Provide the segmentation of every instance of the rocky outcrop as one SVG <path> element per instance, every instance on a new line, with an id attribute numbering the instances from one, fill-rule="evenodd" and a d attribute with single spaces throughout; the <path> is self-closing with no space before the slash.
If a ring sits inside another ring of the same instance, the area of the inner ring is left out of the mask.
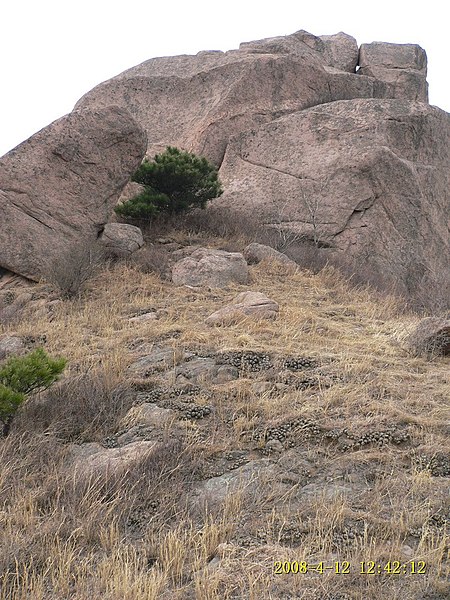
<path id="1" fill-rule="evenodd" d="M 212 203 L 212 210 L 227 206 L 270 229 L 295 237 L 316 253 L 320 264 L 327 260 L 344 266 L 360 277 L 411 297 L 438 285 L 441 296 L 449 295 L 448 245 L 449 116 L 427 104 L 426 53 L 417 45 L 374 42 L 358 47 L 355 39 L 343 32 L 323 37 L 300 31 L 288 36 L 263 39 L 241 44 L 238 50 L 201 52 L 196 55 L 150 59 L 97 86 L 78 101 L 75 112 L 48 127 L 2 159 L 0 171 L 0 209 L 6 208 L 6 226 L 0 225 L 0 265 L 36 280 L 43 274 L 44 256 L 51 263 L 76 241 L 94 239 L 101 233 L 113 207 L 146 149 L 150 157 L 170 144 L 202 155 L 221 166 L 220 173 L 226 192 Z M 243 263 L 224 266 L 224 258 L 197 250 L 173 266 L 173 280 L 176 284 L 223 286 L 229 282 L 246 283 L 249 275 Z M 133 196 L 140 188 L 129 183 L 120 201 Z M 23 232 L 17 253 L 14 230 Z M 144 135 L 133 119 L 147 132 L 148 144 Z"/>
<path id="2" fill-rule="evenodd" d="M 281 116 L 316 105 L 343 99 L 380 97 L 385 98 L 397 97 L 401 93 L 408 99 L 422 98 L 423 94 L 409 86 L 392 83 L 384 70 L 378 79 L 377 71 L 365 66 L 366 72 L 355 73 L 358 57 L 358 47 L 355 39 L 342 32 L 336 35 L 318 37 L 302 30 L 291 35 L 242 43 L 239 49 L 226 52 L 201 52 L 196 56 L 180 56 L 151 59 L 99 85 L 80 99 L 75 107 L 103 107 L 113 104 L 127 108 L 148 133 L 148 153 L 151 157 L 170 144 L 205 156 L 217 164 L 221 163 L 229 139 L 240 132 L 256 128 Z M 396 72 L 410 71 L 411 67 L 402 63 Z"/>
<path id="3" fill-rule="evenodd" d="M 234 252 L 229 252 L 206 248 L 198 248 L 187 257 L 175 263 L 172 269 L 172 281 L 177 285 L 202 286 L 206 286 L 222 288 L 232 283 L 243 284 L 248 283 L 249 275 L 247 264 L 242 254 Z"/>
<path id="4" fill-rule="evenodd" d="M 421 288 L 449 297 L 449 226 L 450 152 L 450 114 L 425 104 L 396 100 L 361 99 L 336 102 L 315 107 L 281 118 L 254 131 L 241 134 L 230 142 L 220 173 L 226 192 L 210 209 L 233 206 L 237 216 L 256 216 L 266 227 L 292 233 L 326 259 L 345 265 L 362 278 L 411 297 Z"/>
<path id="5" fill-rule="evenodd" d="M 76 111 L 56 121 L 36 134 L 0 159 L 0 266 L 35 281 L 45 276 L 48 269 L 65 255 L 66 249 L 77 244 L 86 246 L 95 242 L 122 190 L 141 161 L 146 148 L 146 135 L 125 109 L 111 106 Z"/>

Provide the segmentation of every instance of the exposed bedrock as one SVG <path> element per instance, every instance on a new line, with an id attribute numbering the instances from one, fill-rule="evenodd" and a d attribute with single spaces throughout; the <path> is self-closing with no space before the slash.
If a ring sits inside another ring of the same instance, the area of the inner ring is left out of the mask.
<path id="1" fill-rule="evenodd" d="M 264 227 L 291 233 L 329 259 L 348 266 L 365 280 L 372 281 L 407 295 L 414 295 L 420 286 L 442 292 L 449 287 L 450 131 L 450 115 L 439 109 L 423 103 L 396 100 L 358 99 L 325 104 L 286 116 L 256 130 L 238 135 L 229 144 L 220 172 L 226 193 L 211 205 L 211 210 L 231 205 L 238 215 L 257 216 Z"/>

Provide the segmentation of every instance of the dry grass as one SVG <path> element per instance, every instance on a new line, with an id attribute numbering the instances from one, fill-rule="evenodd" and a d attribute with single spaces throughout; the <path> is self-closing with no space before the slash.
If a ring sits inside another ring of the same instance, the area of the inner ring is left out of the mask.
<path id="1" fill-rule="evenodd" d="M 448 476 L 439 472 L 436 457 L 448 462 L 448 401 L 450 394 L 447 358 L 430 360 L 410 355 L 402 342 L 419 319 L 393 298 L 376 297 L 369 288 L 352 288 L 330 267 L 315 275 L 304 270 L 289 274 L 283 267 L 264 263 L 252 268 L 251 290 L 263 292 L 280 304 L 280 316 L 274 323 L 245 321 L 229 327 L 208 328 L 204 319 L 243 289 L 238 286 L 223 290 L 177 288 L 157 276 L 121 263 L 108 267 L 88 283 L 83 296 L 62 301 L 52 319 L 14 325 L 17 335 L 45 335 L 47 352 L 67 357 L 69 365 L 63 381 L 40 398 L 32 398 L 14 423 L 11 435 L 0 443 L 0 600 L 171 599 L 219 600 L 268 598 L 351 599 L 373 598 L 439 600 L 448 597 Z M 239 350 L 270 352 L 274 356 L 309 357 L 321 363 L 316 385 L 297 389 L 276 384 L 259 392 L 254 383 L 264 380 L 264 373 L 243 373 L 239 379 L 220 385 L 209 384 L 211 416 L 198 422 L 173 420 L 157 433 L 160 448 L 122 473 L 79 478 L 70 463 L 71 443 L 100 442 L 132 424 L 125 419 L 137 390 L 158 386 L 172 366 L 140 382 L 126 370 L 141 352 L 148 353 L 154 344 L 172 348 L 175 360 L 183 350 L 205 353 Z M 217 457 L 231 451 L 247 452 L 248 458 L 273 466 L 208 510 L 191 502 L 191 491 L 204 480 Z M 351 562 L 350 574 L 319 573 L 274 575 L 274 562 L 287 560 L 314 563 Z M 319 427 L 320 435 L 306 426 L 284 440 L 285 452 L 267 457 L 261 435 L 299 417 Z M 360 560 L 384 564 L 389 561 L 426 561 L 426 575 L 359 575 Z M 365 442 L 363 437 L 391 431 L 408 434 L 403 441 Z M 333 439 L 332 432 L 346 427 L 358 444 L 347 448 Z M 129 322 L 129 317 L 152 309 L 159 314 L 157 321 Z M 227 240 L 215 239 L 209 245 L 223 246 Z"/>

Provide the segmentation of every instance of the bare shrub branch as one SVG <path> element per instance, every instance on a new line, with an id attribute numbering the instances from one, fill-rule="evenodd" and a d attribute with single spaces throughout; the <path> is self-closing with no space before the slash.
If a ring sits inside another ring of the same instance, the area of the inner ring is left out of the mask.
<path id="1" fill-rule="evenodd" d="M 58 256 L 46 265 L 44 270 L 46 280 L 60 290 L 62 297 L 67 298 L 72 298 L 78 296 L 82 291 L 85 284 L 97 271 L 106 259 L 105 251 L 95 243 L 87 244 L 84 242 L 75 242 L 68 245 L 63 254 Z"/>

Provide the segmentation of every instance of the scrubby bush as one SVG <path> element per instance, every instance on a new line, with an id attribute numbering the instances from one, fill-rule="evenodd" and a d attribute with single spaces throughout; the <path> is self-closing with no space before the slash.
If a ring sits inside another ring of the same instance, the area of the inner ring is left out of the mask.
<path id="1" fill-rule="evenodd" d="M 223 191 L 218 175 L 218 169 L 206 159 L 173 147 L 168 147 L 165 152 L 155 156 L 154 161 L 150 162 L 146 159 L 137 170 L 132 180 L 145 186 L 145 190 L 140 194 L 116 207 L 115 211 L 122 216 L 134 219 L 150 219 L 159 214 L 164 213 L 173 215 L 186 212 L 192 208 L 205 208 L 208 201 L 221 195 Z"/>
<path id="2" fill-rule="evenodd" d="M 62 297 L 68 299 L 77 297 L 83 290 L 88 280 L 96 274 L 96 273 L 105 262 L 106 256 L 105 250 L 95 243 L 86 243 L 85 241 L 68 242 L 64 250 L 53 259 L 44 265 L 42 271 L 45 279 L 59 290 Z"/>
<path id="3" fill-rule="evenodd" d="M 0 420 L 3 424 L 3 436 L 8 435 L 12 421 L 17 411 L 29 394 L 46 389 L 56 381 L 66 366 L 66 360 L 62 358 L 56 359 L 50 359 L 42 348 L 38 348 L 26 356 L 22 357 L 10 357 L 0 368 Z"/>

